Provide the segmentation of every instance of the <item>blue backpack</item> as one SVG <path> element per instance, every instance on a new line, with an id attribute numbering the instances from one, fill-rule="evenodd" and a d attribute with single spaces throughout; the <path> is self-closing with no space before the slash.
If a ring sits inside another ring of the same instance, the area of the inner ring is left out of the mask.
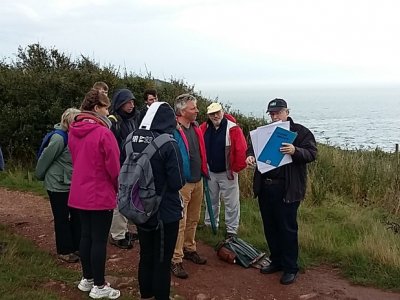
<path id="1" fill-rule="evenodd" d="M 37 159 L 39 159 L 43 151 L 48 145 L 52 136 L 55 134 L 58 134 L 62 136 L 64 141 L 64 147 L 67 146 L 68 142 L 68 136 L 67 132 L 59 129 L 55 129 L 46 134 L 42 141 L 41 145 L 37 153 Z"/>

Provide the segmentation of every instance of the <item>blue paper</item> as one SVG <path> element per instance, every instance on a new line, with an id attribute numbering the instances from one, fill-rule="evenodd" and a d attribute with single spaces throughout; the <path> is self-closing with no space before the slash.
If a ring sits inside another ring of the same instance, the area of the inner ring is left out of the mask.
<path id="1" fill-rule="evenodd" d="M 277 167 L 278 167 L 283 158 L 285 154 L 279 151 L 281 146 L 282 148 L 282 143 L 293 143 L 293 142 L 298 134 L 290 131 L 280 127 L 276 127 L 260 154 L 258 158 L 258 161 Z"/>

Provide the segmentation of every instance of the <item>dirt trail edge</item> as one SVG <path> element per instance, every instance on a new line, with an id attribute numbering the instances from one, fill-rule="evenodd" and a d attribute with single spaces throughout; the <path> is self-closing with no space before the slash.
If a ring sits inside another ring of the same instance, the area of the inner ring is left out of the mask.
<path id="1" fill-rule="evenodd" d="M 284 286 L 279 283 L 280 274 L 262 275 L 254 268 L 246 269 L 236 265 L 230 265 L 218 259 L 212 247 L 199 243 L 198 251 L 208 258 L 208 263 L 202 267 L 185 261 L 185 267 L 191 276 L 187 279 L 183 280 L 172 277 L 173 294 L 175 299 L 196 299 L 203 300 L 210 299 L 214 300 L 231 299 L 303 299 L 341 299 L 352 300 L 385 299 L 389 300 L 400 299 L 400 294 L 388 291 L 382 291 L 377 289 L 352 285 L 340 277 L 338 271 L 327 267 L 320 267 L 307 270 L 300 274 L 295 284 Z M 53 222 L 49 201 L 45 198 L 26 193 L 0 188 L 0 223 L 6 225 L 14 232 L 31 240 L 40 248 L 52 254 L 55 253 Z M 132 298 L 137 297 L 137 271 L 139 247 L 137 242 L 132 250 L 122 250 L 109 245 L 106 274 L 114 274 L 106 278 L 120 288 L 123 295 L 132 295 Z M 74 295 L 75 300 L 77 293 L 69 291 L 70 287 L 63 286 L 59 291 L 61 297 L 68 300 L 68 295 Z M 69 268 L 80 270 L 80 264 L 66 264 L 58 262 Z M 87 295 L 83 294 L 81 299 L 86 299 Z"/>

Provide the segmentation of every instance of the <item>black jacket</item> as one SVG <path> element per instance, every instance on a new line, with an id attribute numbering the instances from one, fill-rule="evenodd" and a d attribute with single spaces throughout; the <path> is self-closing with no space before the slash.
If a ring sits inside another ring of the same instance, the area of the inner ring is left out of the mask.
<path id="1" fill-rule="evenodd" d="M 293 162 L 280 167 L 279 173 L 284 175 L 286 195 L 283 201 L 289 203 L 303 200 L 305 196 L 307 181 L 307 169 L 306 164 L 315 160 L 317 155 L 317 148 L 315 138 L 311 131 L 302 125 L 294 123 L 292 119 L 289 116 L 288 121 L 290 121 L 290 130 L 297 133 L 297 136 L 293 143 L 295 147 L 295 152 L 292 156 Z M 253 191 L 256 198 L 259 194 L 263 183 L 263 177 L 267 176 L 269 172 L 262 174 L 256 169 L 254 174 L 253 183 Z M 247 151 L 247 156 L 254 156 L 254 152 L 252 146 L 250 146 Z"/>
<path id="2" fill-rule="evenodd" d="M 156 154 L 150 160 L 153 172 L 156 191 L 160 195 L 165 184 L 167 185 L 165 193 L 160 205 L 160 218 L 165 223 L 175 222 L 182 218 L 183 204 L 179 195 L 179 191 L 185 183 L 182 164 L 182 158 L 177 144 L 174 140 L 173 142 L 168 142 L 162 146 Z M 142 123 L 145 127 L 135 131 L 132 138 L 133 151 L 140 153 L 154 138 L 163 133 L 167 133 L 171 134 L 176 127 L 176 118 L 173 109 L 165 102 L 157 102 L 150 106 L 149 111 Z M 152 224 L 153 220 L 150 219 L 148 223 Z"/>
<path id="3" fill-rule="evenodd" d="M 126 137 L 132 132 L 139 128 L 140 111 L 134 107 L 133 111 L 129 113 L 124 112 L 121 108 L 126 102 L 135 99 L 132 93 L 127 89 L 121 89 L 116 92 L 113 97 L 111 111 L 111 115 L 108 117 L 112 124 L 111 130 L 116 138 L 119 146 L 121 155 L 120 160 L 121 166 L 125 159 L 125 152 L 123 151 L 123 147 Z"/>

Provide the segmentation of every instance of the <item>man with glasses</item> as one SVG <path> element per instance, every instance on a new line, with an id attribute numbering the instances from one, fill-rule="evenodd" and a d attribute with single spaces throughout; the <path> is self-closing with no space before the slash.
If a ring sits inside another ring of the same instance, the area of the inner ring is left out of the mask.
<path id="1" fill-rule="evenodd" d="M 201 124 L 200 128 L 204 135 L 208 166 L 210 179 L 208 183 L 216 227 L 219 227 L 220 197 L 224 200 L 225 210 L 226 237 L 236 236 L 238 232 L 240 215 L 239 187 L 238 178 L 238 173 L 246 167 L 246 151 L 247 145 L 246 140 L 241 129 L 237 124 L 235 118 L 229 114 L 224 112 L 220 103 L 212 103 L 207 108 L 208 121 Z M 205 218 L 205 225 L 211 226 L 210 215 L 206 209 Z"/>
<path id="2" fill-rule="evenodd" d="M 282 99 L 275 99 L 269 102 L 267 110 L 271 118 L 272 122 L 283 121 L 290 121 L 290 130 L 297 133 L 297 137 L 292 144 L 286 143 L 282 143 L 280 150 L 283 154 L 291 155 L 292 163 L 284 165 L 262 174 L 256 169 L 254 174 L 253 185 L 254 194 L 258 197 L 259 206 L 263 224 L 265 236 L 270 252 L 270 257 L 271 263 L 259 271 L 264 274 L 271 274 L 276 272 L 283 271 L 283 274 L 280 279 L 280 283 L 285 285 L 293 283 L 295 280 L 299 269 L 297 264 L 298 256 L 298 234 L 297 213 L 300 203 L 304 198 L 306 190 L 307 171 L 306 164 L 316 160 L 317 148 L 314 136 L 308 128 L 296 123 L 289 117 L 289 112 L 286 101 Z M 256 160 L 252 146 L 250 146 L 247 151 L 248 156 L 246 161 L 249 166 L 255 166 Z"/>

